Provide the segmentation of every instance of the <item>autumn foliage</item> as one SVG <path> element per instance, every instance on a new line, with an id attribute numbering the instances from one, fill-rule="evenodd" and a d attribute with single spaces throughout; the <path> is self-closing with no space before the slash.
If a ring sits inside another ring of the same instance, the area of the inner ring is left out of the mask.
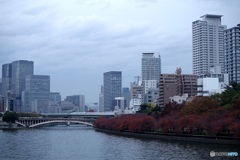
<path id="1" fill-rule="evenodd" d="M 219 105 L 217 101 L 210 97 L 198 97 L 193 100 L 189 102 L 182 106 L 174 103 L 170 103 L 166 105 L 161 115 L 160 120 L 157 124 L 162 133 L 177 133 L 194 134 L 198 134 L 224 136 L 236 136 L 240 137 L 240 108 L 238 99 L 233 103 L 233 107 L 229 109 L 230 108 L 225 108 Z"/>
<path id="2" fill-rule="evenodd" d="M 240 84 L 237 89 L 232 87 L 221 95 L 214 96 L 210 97 L 197 97 L 191 101 L 184 104 L 170 103 L 166 104 L 163 110 L 157 106 L 147 105 L 142 105 L 141 107 L 143 111 L 142 113 L 131 115 L 125 115 L 112 118 L 101 118 L 97 120 L 94 125 L 97 128 L 107 129 L 119 131 L 140 132 L 170 133 L 183 134 L 205 135 L 224 136 L 229 136 L 240 137 L 240 90 L 239 92 Z M 230 98 L 224 97 L 231 93 L 234 98 Z"/>
<path id="3" fill-rule="evenodd" d="M 112 118 L 101 118 L 95 121 L 94 125 L 97 129 L 98 128 L 114 130 L 119 131 L 123 131 L 140 132 L 153 131 L 155 128 L 155 123 L 156 123 L 155 119 L 151 116 L 149 116 L 141 114 L 138 114 L 134 115 L 125 115 Z"/>

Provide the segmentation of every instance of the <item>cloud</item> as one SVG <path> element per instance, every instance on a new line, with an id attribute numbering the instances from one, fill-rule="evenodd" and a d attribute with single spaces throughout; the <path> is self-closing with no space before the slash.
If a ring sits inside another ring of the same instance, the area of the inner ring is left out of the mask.
<path id="1" fill-rule="evenodd" d="M 182 67 L 184 73 L 192 73 L 192 67 L 191 24 L 201 16 L 208 13 L 220 14 L 224 15 L 223 22 L 228 25 L 233 26 L 237 24 L 240 20 L 236 15 L 239 15 L 239 1 L 232 1 L 227 6 L 224 0 L 219 1 L 215 0 L 211 1 L 185 0 L 180 2 L 176 0 L 171 1 L 163 0 L 132 0 L 128 1 L 124 0 L 119 1 L 103 0 L 90 0 L 80 1 L 70 0 L 66 1 L 52 0 L 41 0 L 33 2 L 29 0 L 12 0 L 10 1 L 0 0 L 0 64 L 10 63 L 15 60 L 22 59 L 33 60 L 35 65 L 35 74 L 47 74 L 51 75 L 51 81 L 52 91 L 62 91 L 63 97 L 72 93 L 80 93 L 85 94 L 88 101 L 97 101 L 100 90 L 100 86 L 103 82 L 103 72 L 114 70 L 119 70 L 123 72 L 123 86 L 129 86 L 130 81 L 133 81 L 133 77 L 141 74 L 141 53 L 146 52 L 159 52 L 162 59 L 162 73 L 174 73 L 176 67 Z"/>

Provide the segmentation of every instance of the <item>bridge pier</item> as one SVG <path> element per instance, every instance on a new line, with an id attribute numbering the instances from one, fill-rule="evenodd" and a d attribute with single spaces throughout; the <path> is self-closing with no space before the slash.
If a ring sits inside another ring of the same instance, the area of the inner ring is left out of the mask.
<path id="1" fill-rule="evenodd" d="M 67 126 L 70 126 L 70 121 L 67 121 Z"/>

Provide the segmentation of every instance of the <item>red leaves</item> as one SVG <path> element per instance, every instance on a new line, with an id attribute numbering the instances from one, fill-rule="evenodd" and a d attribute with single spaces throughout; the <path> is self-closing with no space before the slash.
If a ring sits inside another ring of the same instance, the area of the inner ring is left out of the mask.
<path id="1" fill-rule="evenodd" d="M 231 127 L 231 126 L 233 123 L 233 119 L 230 117 L 221 117 L 221 119 L 213 120 L 215 121 L 210 121 L 210 127 L 211 125 L 210 132 L 212 134 L 226 133 L 229 134 Z"/>
<path id="2" fill-rule="evenodd" d="M 182 113 L 187 114 L 197 114 L 199 115 L 203 113 L 210 112 L 216 110 L 219 106 L 219 105 L 213 98 L 209 97 L 198 97 L 194 98 L 191 102 L 186 103 L 186 105 L 181 109 Z"/>
<path id="3" fill-rule="evenodd" d="M 156 121 L 153 117 L 144 115 L 125 115 L 117 117 L 108 119 L 104 118 L 101 118 L 95 121 L 94 126 L 97 128 L 110 129 L 118 131 L 127 131 L 136 132 L 151 131 L 156 128 L 155 127 Z"/>
<path id="4" fill-rule="evenodd" d="M 94 125 L 97 128 L 109 129 L 119 131 L 142 132 L 156 131 L 160 131 L 164 133 L 177 133 L 200 134 L 208 134 L 226 136 L 240 136 L 240 111 L 238 108 L 238 99 L 236 99 L 236 106 L 231 109 L 222 107 L 219 107 L 215 100 L 209 97 L 199 97 L 194 100 L 184 105 L 180 105 L 172 103 L 167 104 L 162 112 L 160 116 L 157 120 L 152 116 L 148 116 L 144 114 L 125 115 L 108 119 L 104 118 L 97 119 Z"/>
<path id="5" fill-rule="evenodd" d="M 239 137 L 240 137 L 240 122 L 238 121 L 239 122 L 235 121 L 230 125 L 230 130 L 232 130 L 234 135 L 234 136 Z"/>
<path id="6" fill-rule="evenodd" d="M 170 102 L 166 104 L 163 111 L 161 112 L 160 116 L 162 117 L 166 115 L 170 115 L 169 114 L 173 115 L 179 112 L 183 108 L 183 104 L 178 104 L 175 102 Z"/>

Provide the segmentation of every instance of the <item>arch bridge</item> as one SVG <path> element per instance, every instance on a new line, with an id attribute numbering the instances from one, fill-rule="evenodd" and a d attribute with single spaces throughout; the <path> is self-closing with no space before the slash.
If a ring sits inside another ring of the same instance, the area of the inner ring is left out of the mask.
<path id="1" fill-rule="evenodd" d="M 83 125 L 93 126 L 94 119 L 90 119 L 76 118 L 52 118 L 46 117 L 48 118 L 42 117 L 20 117 L 18 121 L 15 122 L 15 123 L 24 127 L 32 128 L 45 125 L 48 124 L 52 124 L 65 123 L 66 125 L 70 125 L 71 123 L 78 124 L 85 124 Z"/>

